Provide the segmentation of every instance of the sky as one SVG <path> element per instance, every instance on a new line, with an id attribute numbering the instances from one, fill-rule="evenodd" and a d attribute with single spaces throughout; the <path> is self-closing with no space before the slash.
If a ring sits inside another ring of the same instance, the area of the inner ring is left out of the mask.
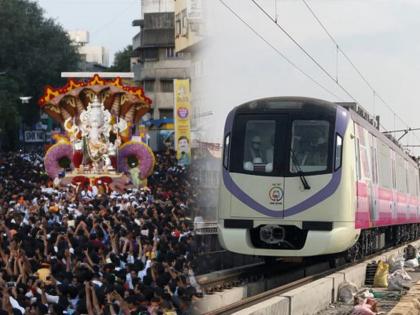
<path id="1" fill-rule="evenodd" d="M 352 98 L 347 95 L 329 78 L 271 21 L 249 0 L 222 0 L 272 45 L 306 73 L 333 93 L 326 92 L 285 61 L 281 56 L 253 33 L 217 0 L 213 0 L 206 12 L 210 38 L 203 53 L 205 76 L 205 100 L 200 111 L 214 110 L 214 115 L 207 118 L 206 127 L 211 129 L 207 140 L 221 142 L 224 119 L 232 108 L 252 99 L 271 96 L 307 96 L 333 101 L 352 101 L 353 97 L 370 112 L 381 116 L 382 125 L 389 130 L 408 127 L 399 120 L 398 115 L 411 127 L 420 127 L 420 58 L 420 43 L 417 39 L 420 26 L 420 1 L 401 0 L 397 1 L 361 0 L 306 0 L 309 5 L 342 49 L 357 67 L 375 90 L 375 95 L 341 54 L 337 54 L 336 46 L 313 17 L 303 1 L 297 0 L 256 0 L 272 17 L 277 17 L 278 23 L 335 79 L 351 94 Z M 404 144 L 420 144 L 420 131 L 404 138 Z M 378 94 L 394 111 L 390 111 L 378 97 Z M 420 150 L 413 148 L 413 153 L 420 154 Z"/>
<path id="2" fill-rule="evenodd" d="M 86 30 L 90 32 L 90 44 L 103 46 L 108 49 L 110 57 L 110 65 L 112 64 L 115 53 L 121 50 L 132 43 L 132 39 L 139 31 L 139 27 L 132 27 L 132 21 L 140 18 L 140 0 L 35 0 L 45 11 L 46 17 L 53 18 L 67 30 Z"/>

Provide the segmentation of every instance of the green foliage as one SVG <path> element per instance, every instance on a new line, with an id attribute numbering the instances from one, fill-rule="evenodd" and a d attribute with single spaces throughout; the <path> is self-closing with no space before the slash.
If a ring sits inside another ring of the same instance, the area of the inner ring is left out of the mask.
<path id="1" fill-rule="evenodd" d="M 0 125 L 12 125 L 18 123 L 21 117 L 23 123 L 32 124 L 39 119 L 39 109 L 36 102 L 43 93 L 45 85 L 58 86 L 64 84 L 64 80 L 60 77 L 60 72 L 77 70 L 79 56 L 76 50 L 72 45 L 69 37 L 62 27 L 56 22 L 43 16 L 44 12 L 35 1 L 23 0 L 0 0 L 0 75 L 1 79 L 0 88 L 0 104 L 2 111 L 0 118 Z M 21 104 L 18 96 L 33 96 L 29 104 Z M 8 111 L 10 121 L 2 114 L 5 107 Z M 12 129 L 19 129 L 15 125 Z"/>
<path id="2" fill-rule="evenodd" d="M 4 76 L 0 76 L 0 143 L 4 150 L 12 150 L 17 146 L 18 142 L 18 127 L 20 123 L 20 116 L 18 112 L 18 104 L 16 100 L 18 93 L 18 86 L 17 82 L 12 79 L 8 78 Z"/>
<path id="3" fill-rule="evenodd" d="M 130 70 L 130 60 L 133 53 L 133 50 L 132 45 L 128 45 L 128 46 L 121 51 L 120 51 L 115 54 L 114 63 L 109 69 L 110 72 L 129 72 Z"/>

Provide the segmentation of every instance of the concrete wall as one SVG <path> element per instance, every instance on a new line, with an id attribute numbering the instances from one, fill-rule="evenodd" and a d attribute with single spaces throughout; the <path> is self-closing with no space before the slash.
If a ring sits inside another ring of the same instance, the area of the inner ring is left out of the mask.
<path id="1" fill-rule="evenodd" d="M 145 12 L 146 13 L 167 12 L 173 12 L 174 10 L 174 0 L 142 0 L 141 3 L 141 17 L 143 20 Z"/>
<path id="2" fill-rule="evenodd" d="M 84 45 L 86 46 L 81 46 L 79 49 L 79 53 L 83 55 L 86 55 L 86 61 L 89 62 L 94 62 L 100 64 L 104 66 L 108 66 L 109 64 L 109 58 L 107 50 L 103 47 L 102 46 Z"/>
<path id="3" fill-rule="evenodd" d="M 199 35 L 201 23 L 191 20 L 188 15 L 187 4 L 187 0 L 176 0 L 175 3 L 175 51 L 180 52 L 189 49 L 203 39 Z M 184 31 L 182 25 L 183 21 L 185 23 L 186 18 L 186 25 L 184 25 Z"/>

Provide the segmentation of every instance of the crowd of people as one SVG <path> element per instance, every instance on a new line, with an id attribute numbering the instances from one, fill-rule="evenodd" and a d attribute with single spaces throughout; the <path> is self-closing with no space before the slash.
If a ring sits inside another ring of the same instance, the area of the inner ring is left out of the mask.
<path id="1" fill-rule="evenodd" d="M 90 314 L 120 315 L 143 314 L 193 314 L 194 300 L 201 298 L 201 291 L 194 275 L 196 268 L 196 257 L 200 249 L 193 234 L 189 217 L 195 206 L 192 186 L 186 169 L 177 165 L 174 152 L 168 150 L 157 155 L 157 164 L 155 172 L 149 179 L 147 188 L 93 195 L 87 191 L 78 192 L 71 186 L 55 188 L 52 181 L 45 174 L 41 155 L 34 154 L 14 153 L 0 153 L 0 314 Z"/>

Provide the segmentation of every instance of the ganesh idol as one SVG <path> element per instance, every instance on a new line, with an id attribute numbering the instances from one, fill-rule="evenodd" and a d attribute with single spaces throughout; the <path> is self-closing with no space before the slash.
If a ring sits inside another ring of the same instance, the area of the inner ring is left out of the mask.
<path id="1" fill-rule="evenodd" d="M 104 106 L 95 94 L 92 102 L 87 107 L 87 109 L 81 112 L 78 126 L 74 119 L 71 125 L 72 118 L 68 118 L 64 123 L 64 127 L 69 136 L 73 146 L 73 163 L 76 168 L 80 172 L 104 173 L 105 172 L 114 171 L 116 167 L 116 161 L 117 149 L 121 143 L 119 134 L 127 128 L 127 122 L 120 118 L 117 123 L 112 124 L 112 117 L 110 112 L 104 108 Z M 116 135 L 114 142 L 110 141 L 111 132 Z"/>

